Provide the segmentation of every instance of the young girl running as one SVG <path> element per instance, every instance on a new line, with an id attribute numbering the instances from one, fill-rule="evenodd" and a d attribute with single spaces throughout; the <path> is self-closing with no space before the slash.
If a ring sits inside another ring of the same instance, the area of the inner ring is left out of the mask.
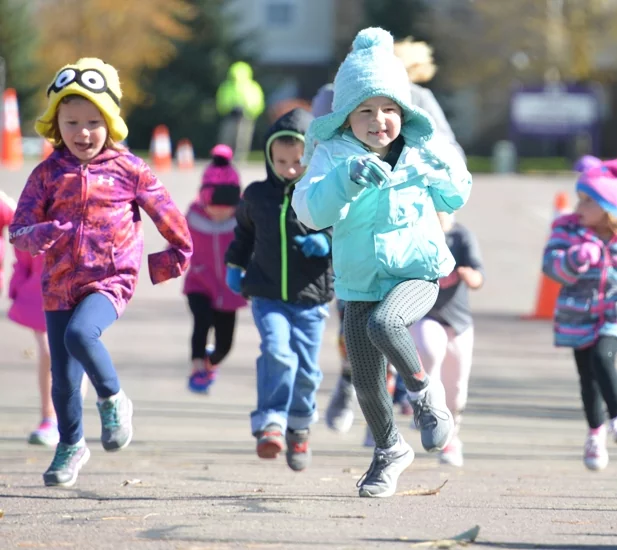
<path id="1" fill-rule="evenodd" d="M 315 119 L 307 133 L 305 161 L 310 160 L 306 174 L 297 185 L 292 204 L 300 220 L 314 230 L 333 226 L 333 256 L 336 296 L 345 301 L 345 338 L 352 369 L 352 378 L 361 408 L 375 439 L 376 447 L 371 465 L 359 484 L 361 497 L 385 497 L 394 494 L 399 474 L 413 462 L 414 452 L 399 434 L 393 418 L 392 399 L 387 391 L 386 366 L 389 361 L 404 378 L 425 449 L 431 451 L 443 450 L 453 434 L 453 419 L 447 408 L 444 388 L 439 379 L 430 379 L 424 370 L 407 327 L 424 317 L 434 304 L 438 293 L 437 279 L 450 273 L 455 265 L 436 215 L 436 209 L 451 212 L 464 204 L 470 192 L 471 178 L 461 157 L 451 145 L 432 136 L 433 130 L 428 117 L 411 105 L 407 74 L 400 60 L 393 55 L 393 38 L 386 30 L 373 28 L 362 30 L 354 40 L 353 48 L 339 69 L 334 82 L 333 113 Z"/>
<path id="2" fill-rule="evenodd" d="M 580 174 L 576 186 L 578 201 L 575 213 L 558 218 L 553 224 L 550 238 L 544 252 L 543 270 L 545 274 L 562 284 L 555 311 L 555 346 L 572 347 L 579 377 L 583 407 L 589 430 L 583 452 L 584 465 L 591 470 L 602 470 L 607 466 L 609 458 L 607 448 L 607 412 L 609 423 L 608 429 L 617 439 L 617 372 L 615 368 L 615 355 L 617 351 L 617 160 L 593 166 Z"/>
<path id="3" fill-rule="evenodd" d="M 52 397 L 58 421 L 59 441 L 52 463 L 43 476 L 45 484 L 51 486 L 72 486 L 90 455 L 83 436 L 81 384 L 84 370 L 96 390 L 102 427 L 101 444 L 106 451 L 118 451 L 131 442 L 133 404 L 121 388 L 112 359 L 100 339 L 102 334 L 123 312 L 135 289 L 143 250 L 143 232 L 139 207 L 145 210 L 170 245 L 169 249 L 150 255 L 148 259 L 151 282 L 156 284 L 181 275 L 188 266 L 192 245 L 185 218 L 172 201 L 167 191 L 145 163 L 118 144 L 127 137 L 128 130 L 120 114 L 121 89 L 117 72 L 113 67 L 96 58 L 82 58 L 74 64 L 61 68 L 47 90 L 48 107 L 34 125 L 37 132 L 54 143 L 55 151 L 32 172 L 20 197 L 10 231 L 10 241 L 18 248 L 36 255 L 46 252 L 42 276 L 43 300 L 51 355 Z"/>
<path id="4" fill-rule="evenodd" d="M 217 377 L 218 366 L 231 350 L 234 335 L 237 309 L 246 305 L 246 300 L 229 289 L 225 281 L 226 276 L 225 255 L 227 248 L 234 239 L 234 230 L 237 224 L 235 214 L 240 197 L 240 182 L 239 175 L 231 164 L 233 152 L 229 146 L 221 144 L 212 149 L 212 163 L 205 169 L 198 198 L 190 207 L 187 219 L 194 245 L 194 251 L 183 288 L 194 320 L 191 341 L 192 372 L 189 378 L 189 390 L 200 393 L 206 393 Z M 211 327 L 214 331 L 214 349 L 206 351 L 207 337 Z"/>
<path id="5" fill-rule="evenodd" d="M 444 384 L 448 409 L 454 414 L 455 434 L 449 443 L 440 453 L 440 461 L 446 464 L 461 467 L 463 463 L 462 444 L 458 436 L 463 412 L 467 403 L 468 387 L 473 355 L 474 329 L 469 300 L 469 289 L 479 289 L 484 281 L 484 271 L 478 243 L 473 233 L 463 225 L 454 222 L 453 216 L 440 211 L 438 215 L 449 248 L 456 262 L 455 270 L 448 276 L 439 280 L 439 292 L 435 305 L 423 319 L 410 328 L 425 370 L 433 378 L 439 378 Z"/>

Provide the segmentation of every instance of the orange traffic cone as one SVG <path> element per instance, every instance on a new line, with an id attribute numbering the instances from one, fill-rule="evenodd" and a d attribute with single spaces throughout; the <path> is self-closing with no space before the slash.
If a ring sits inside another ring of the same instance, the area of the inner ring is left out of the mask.
<path id="1" fill-rule="evenodd" d="M 155 169 L 161 171 L 170 170 L 172 163 L 171 152 L 172 150 L 170 137 L 168 128 L 164 125 L 158 125 L 154 130 L 150 150 L 151 160 Z"/>
<path id="2" fill-rule="evenodd" d="M 41 160 L 45 160 L 53 151 L 53 147 L 50 141 L 44 138 L 42 140 L 42 147 Z"/>
<path id="3" fill-rule="evenodd" d="M 178 143 L 176 151 L 176 160 L 177 164 L 180 169 L 192 169 L 194 166 L 194 152 L 193 147 L 189 139 L 181 139 Z"/>
<path id="4" fill-rule="evenodd" d="M 23 157 L 22 140 L 20 126 L 17 96 L 15 89 L 8 88 L 4 92 L 3 96 L 4 108 L 4 119 L 2 122 L 2 148 L 0 157 L 0 161 L 9 169 L 19 169 L 23 163 Z"/>
<path id="5" fill-rule="evenodd" d="M 542 273 L 537 296 L 534 313 L 522 317 L 524 319 L 547 320 L 552 320 L 559 293 L 561 288 L 560 284 Z M 571 209 L 568 194 L 564 192 L 560 192 L 555 196 L 554 205 L 554 218 L 570 213 Z"/>

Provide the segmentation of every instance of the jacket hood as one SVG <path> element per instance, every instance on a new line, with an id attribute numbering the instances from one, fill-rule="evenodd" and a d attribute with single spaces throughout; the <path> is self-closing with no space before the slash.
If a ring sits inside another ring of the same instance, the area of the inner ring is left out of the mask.
<path id="1" fill-rule="evenodd" d="M 266 168 L 269 181 L 276 182 L 285 183 L 284 179 L 277 175 L 273 168 L 271 153 L 271 146 L 274 140 L 280 137 L 287 136 L 295 137 L 304 142 L 305 138 L 304 136 L 310 124 L 314 118 L 312 114 L 301 108 L 296 108 L 281 116 L 269 129 L 265 137 L 265 146 L 264 150 L 266 162 Z M 302 173 L 297 179 L 290 183 L 294 183 L 302 177 Z"/>
<path id="2" fill-rule="evenodd" d="M 65 146 L 59 149 L 55 149 L 47 159 L 50 160 L 55 161 L 66 167 L 77 167 L 81 165 L 82 161 L 72 154 L 68 148 Z M 127 150 L 118 150 L 106 148 L 93 159 L 87 163 L 91 165 L 101 164 L 127 153 Z"/>
<path id="3" fill-rule="evenodd" d="M 247 62 L 239 61 L 234 63 L 229 67 L 228 72 L 228 76 L 231 80 L 240 81 L 252 80 L 253 76 L 253 71 L 251 66 Z"/>

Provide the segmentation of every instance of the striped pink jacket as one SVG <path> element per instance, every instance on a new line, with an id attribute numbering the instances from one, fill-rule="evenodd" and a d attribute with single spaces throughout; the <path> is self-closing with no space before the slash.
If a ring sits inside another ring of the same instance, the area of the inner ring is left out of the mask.
<path id="1" fill-rule="evenodd" d="M 169 249 L 150 255 L 148 261 L 151 281 L 156 284 L 180 275 L 187 269 L 192 251 L 192 243 L 185 218 L 176 206 L 167 191 L 145 162 L 127 151 L 104 150 L 94 161 L 84 165 L 66 149 L 56 151 L 33 170 L 20 197 L 10 230 L 10 240 L 16 247 L 36 255 L 46 251 L 42 282 L 44 309 L 49 311 L 73 309 L 86 295 L 96 292 L 106 295 L 112 302 L 120 316 L 134 292 L 143 253 L 143 233 L 140 208 L 144 210 L 170 245 Z"/>

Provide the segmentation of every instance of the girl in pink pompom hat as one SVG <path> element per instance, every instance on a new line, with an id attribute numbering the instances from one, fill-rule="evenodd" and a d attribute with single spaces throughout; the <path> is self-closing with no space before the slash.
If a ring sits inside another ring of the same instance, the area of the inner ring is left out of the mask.
<path id="1" fill-rule="evenodd" d="M 232 164 L 233 152 L 229 146 L 220 143 L 211 150 L 212 160 L 203 173 L 202 182 L 197 199 L 191 205 L 186 217 L 194 246 L 190 267 L 185 280 L 184 291 L 194 320 L 191 341 L 192 370 L 188 384 L 191 391 L 202 393 L 208 392 L 218 373 L 218 366 L 231 349 L 235 327 L 236 310 L 246 305 L 246 300 L 230 291 L 225 282 L 225 265 L 224 256 L 228 246 L 234 238 L 234 230 L 236 226 L 235 211 L 240 198 L 240 177 Z M 214 329 L 214 347 L 205 350 L 210 329 Z"/>

